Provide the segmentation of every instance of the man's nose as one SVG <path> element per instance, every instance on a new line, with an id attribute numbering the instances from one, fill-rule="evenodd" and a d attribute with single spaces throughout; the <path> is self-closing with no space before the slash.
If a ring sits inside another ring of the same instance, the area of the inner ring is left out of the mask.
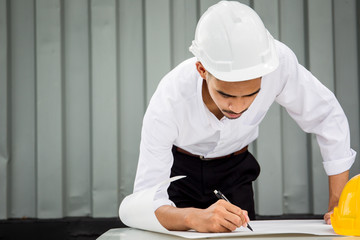
<path id="1" fill-rule="evenodd" d="M 240 113 L 246 109 L 247 107 L 246 108 L 244 100 L 240 99 L 235 101 L 230 102 L 229 106 L 229 110 L 230 110 L 235 113 Z"/>

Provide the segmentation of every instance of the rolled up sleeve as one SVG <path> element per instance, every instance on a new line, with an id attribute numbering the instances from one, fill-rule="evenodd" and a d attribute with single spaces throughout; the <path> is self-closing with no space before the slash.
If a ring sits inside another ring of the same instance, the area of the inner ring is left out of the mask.
<path id="1" fill-rule="evenodd" d="M 338 174 L 350 169 L 355 160 L 356 152 L 350 148 L 350 133 L 348 121 L 344 112 L 334 94 L 306 69 L 299 64 L 294 53 L 288 48 L 284 46 L 282 55 L 285 56 L 282 60 L 282 87 L 280 92 L 276 98 L 276 100 L 280 105 L 284 106 L 289 114 L 305 132 L 316 134 L 315 135 L 320 148 L 323 161 L 323 165 L 327 175 L 333 175 Z"/>
<path id="2" fill-rule="evenodd" d="M 175 139 L 178 134 L 176 124 L 172 114 L 164 112 L 165 110 L 157 108 L 157 103 L 162 100 L 155 97 L 150 103 L 146 113 L 144 117 L 142 131 L 141 135 L 140 152 L 136 176 L 134 186 L 134 192 L 140 191 L 154 186 L 157 184 L 166 180 L 170 177 L 170 173 L 173 162 L 172 147 Z M 168 197 L 167 190 L 166 188 L 157 192 L 154 199 L 154 210 L 163 205 L 175 205 Z"/>

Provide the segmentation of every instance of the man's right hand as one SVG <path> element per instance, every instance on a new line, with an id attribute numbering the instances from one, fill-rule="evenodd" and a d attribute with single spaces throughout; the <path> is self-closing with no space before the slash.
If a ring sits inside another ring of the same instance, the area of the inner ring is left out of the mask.
<path id="1" fill-rule="evenodd" d="M 249 220 L 247 211 L 240 208 L 224 200 L 219 200 L 208 208 L 203 210 L 201 209 L 195 211 L 188 216 L 188 220 L 189 226 L 193 229 L 199 232 L 229 232 L 233 231 L 237 228 L 242 226 L 246 227 Z"/>
<path id="2" fill-rule="evenodd" d="M 249 221 L 248 212 L 224 200 L 219 200 L 206 209 L 188 208 L 177 208 L 170 206 L 162 206 L 155 211 L 155 213 L 160 223 L 169 230 L 184 230 L 193 229 L 199 232 L 230 232 L 241 226 L 245 227 Z"/>

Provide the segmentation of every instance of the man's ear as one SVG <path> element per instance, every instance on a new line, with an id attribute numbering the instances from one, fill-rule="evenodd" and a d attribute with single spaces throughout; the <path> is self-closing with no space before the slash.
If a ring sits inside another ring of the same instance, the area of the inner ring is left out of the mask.
<path id="1" fill-rule="evenodd" d="M 206 79 L 206 76 L 207 72 L 203 65 L 202 66 L 201 62 L 197 61 L 196 64 L 196 68 L 200 75 L 203 79 Z"/>

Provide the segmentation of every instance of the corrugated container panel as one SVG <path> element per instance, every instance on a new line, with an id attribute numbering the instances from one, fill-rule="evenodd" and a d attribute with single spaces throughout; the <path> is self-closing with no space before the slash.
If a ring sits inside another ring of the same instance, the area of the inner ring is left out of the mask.
<path id="1" fill-rule="evenodd" d="M 0 219 L 28 217 L 37 218 L 58 218 L 70 216 L 117 217 L 118 207 L 123 198 L 131 193 L 137 165 L 142 119 L 148 103 L 160 80 L 171 69 L 184 60 L 192 56 L 188 49 L 193 39 L 197 21 L 203 12 L 217 1 L 193 0 L 0 0 Z M 356 12 L 360 7 L 356 0 L 320 0 L 316 1 L 284 0 L 241 0 L 256 10 L 273 36 L 288 45 L 296 54 L 300 63 L 310 70 L 323 83 L 335 93 L 349 120 L 352 146 L 358 152 L 360 143 L 359 120 L 359 17 Z M 250 149 L 261 164 L 262 172 L 255 184 L 256 211 L 259 215 L 305 214 L 322 214 L 327 210 L 328 198 L 328 182 L 315 136 L 304 133 L 281 107 L 275 103 L 261 125 L 259 139 L 250 145 Z M 357 160 L 351 170 L 351 176 L 360 172 L 360 164 Z"/>

